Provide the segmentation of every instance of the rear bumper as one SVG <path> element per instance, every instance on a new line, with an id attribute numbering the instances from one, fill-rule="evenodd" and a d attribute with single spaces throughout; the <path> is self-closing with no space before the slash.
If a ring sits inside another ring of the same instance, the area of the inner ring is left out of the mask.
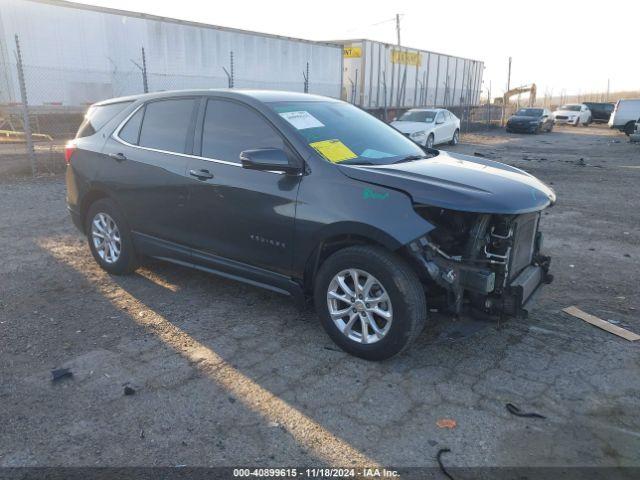
<path id="1" fill-rule="evenodd" d="M 84 227 L 80 213 L 76 211 L 69 206 L 67 206 L 67 208 L 71 217 L 73 223 L 80 232 L 84 234 Z"/>

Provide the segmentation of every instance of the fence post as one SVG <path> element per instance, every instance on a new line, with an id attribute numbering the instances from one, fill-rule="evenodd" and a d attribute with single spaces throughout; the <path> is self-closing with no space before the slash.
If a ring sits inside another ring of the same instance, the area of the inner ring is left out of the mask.
<path id="1" fill-rule="evenodd" d="M 142 69 L 143 83 L 143 87 L 144 93 L 148 93 L 149 91 L 148 85 L 147 68 L 145 50 L 143 45 L 141 49 L 142 53 Z"/>
<path id="2" fill-rule="evenodd" d="M 227 70 L 224 66 L 222 67 L 228 79 L 228 88 L 231 88 L 230 89 L 234 87 L 234 64 L 233 51 L 230 51 L 230 71 L 227 71 Z"/>
<path id="3" fill-rule="evenodd" d="M 309 62 L 306 62 L 306 72 L 303 72 L 304 84 L 304 93 L 309 93 Z"/>
<path id="4" fill-rule="evenodd" d="M 23 126 L 26 143 L 26 153 L 30 163 L 33 177 L 37 175 L 37 167 L 30 123 L 28 106 L 27 93 L 23 67 L 22 57 L 18 34 L 15 35 L 17 68 L 23 115 Z"/>

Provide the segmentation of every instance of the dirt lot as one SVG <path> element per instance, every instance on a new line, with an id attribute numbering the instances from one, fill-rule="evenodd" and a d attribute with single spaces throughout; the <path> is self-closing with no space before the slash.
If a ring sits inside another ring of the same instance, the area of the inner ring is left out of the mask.
<path id="1" fill-rule="evenodd" d="M 451 448 L 442 460 L 453 466 L 640 466 L 640 342 L 631 343 L 560 312 L 569 304 L 640 333 L 640 145 L 630 145 L 622 135 L 596 126 L 562 129 L 538 136 L 490 134 L 465 136 L 455 151 L 480 154 L 521 167 L 551 184 L 559 196 L 558 205 L 544 214 L 542 226 L 556 281 L 537 298 L 537 306 L 527 320 L 513 320 L 502 326 L 467 320 L 455 322 L 439 317 L 437 330 L 424 333 L 410 352 L 383 363 L 367 363 L 336 350 L 311 312 L 301 314 L 286 299 L 255 288 L 162 263 L 148 263 L 137 274 L 126 278 L 111 277 L 97 268 L 82 237 L 74 229 L 66 213 L 64 179 L 60 175 L 37 179 L 3 179 L 0 184 L 0 466 L 82 466 L 353 465 L 436 466 L 436 451 Z M 504 408 L 507 402 L 548 417 L 544 419 L 515 417 Z M 51 383 L 51 369 L 69 367 L 74 377 Z M 456 419 L 455 429 L 441 429 L 435 423 L 442 418 Z M 135 395 L 122 394 L 126 385 L 135 388 Z"/>

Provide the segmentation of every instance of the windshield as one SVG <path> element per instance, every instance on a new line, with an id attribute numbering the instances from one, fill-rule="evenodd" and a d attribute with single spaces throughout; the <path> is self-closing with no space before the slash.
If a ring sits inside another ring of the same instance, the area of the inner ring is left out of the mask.
<path id="1" fill-rule="evenodd" d="M 292 125 L 295 130 L 304 140 L 311 147 L 327 160 L 334 163 L 353 164 L 373 164 L 378 165 L 394 163 L 409 156 L 426 156 L 425 152 L 417 145 L 402 134 L 378 119 L 351 104 L 340 102 L 315 102 L 298 101 L 294 102 L 274 102 L 266 104 Z"/>
<path id="2" fill-rule="evenodd" d="M 414 110 L 409 110 L 399 117 L 397 121 L 408 121 L 417 122 L 432 123 L 434 120 L 437 113 L 436 111 L 426 110 L 428 111 Z"/>
<path id="3" fill-rule="evenodd" d="M 581 109 L 581 105 L 562 105 L 559 110 L 572 111 L 580 111 Z"/>
<path id="4" fill-rule="evenodd" d="M 514 114 L 517 116 L 538 117 L 542 116 L 543 111 L 542 109 L 526 108 L 522 108 L 524 109 L 520 109 Z"/>

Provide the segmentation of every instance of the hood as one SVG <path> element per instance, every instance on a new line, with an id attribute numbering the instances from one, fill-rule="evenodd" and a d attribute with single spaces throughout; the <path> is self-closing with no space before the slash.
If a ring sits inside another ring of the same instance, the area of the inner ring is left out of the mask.
<path id="1" fill-rule="evenodd" d="M 520 122 L 524 122 L 535 121 L 539 122 L 542 120 L 541 117 L 526 116 L 522 116 L 514 115 L 510 117 L 509 116 L 508 122 L 515 121 Z"/>
<path id="2" fill-rule="evenodd" d="M 554 203 L 556 198 L 554 191 L 531 175 L 521 170 L 495 161 L 440 151 L 436 157 L 391 165 L 370 166 L 366 165 L 339 165 L 340 170 L 350 178 L 403 191 L 412 197 L 414 203 L 422 204 L 455 210 L 482 213 L 511 214 L 519 214 L 541 210 Z"/>
<path id="3" fill-rule="evenodd" d="M 414 133 L 420 131 L 428 131 L 432 129 L 434 124 L 432 123 L 419 122 L 401 121 L 395 121 L 390 124 L 403 133 L 408 134 Z"/>

